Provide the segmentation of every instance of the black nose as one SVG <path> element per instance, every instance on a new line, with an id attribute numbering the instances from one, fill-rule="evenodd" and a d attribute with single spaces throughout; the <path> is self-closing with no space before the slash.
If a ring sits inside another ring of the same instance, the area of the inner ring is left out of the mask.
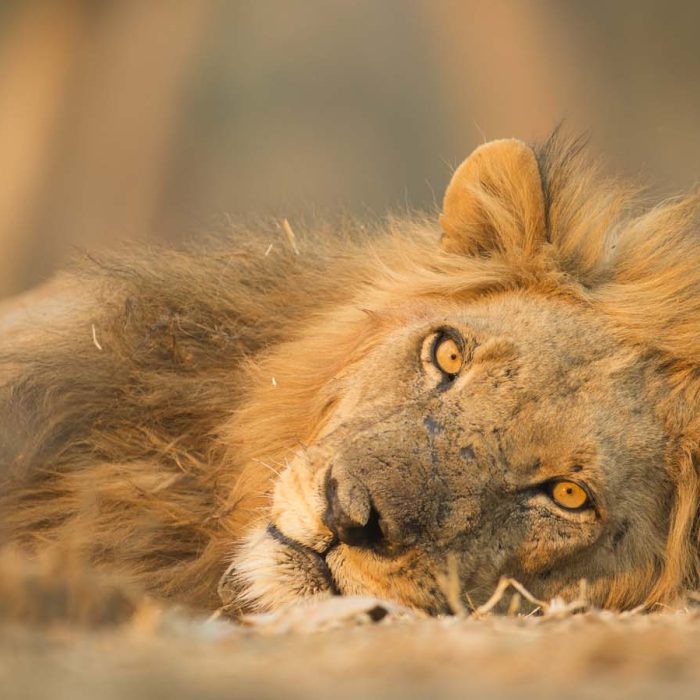
<path id="1" fill-rule="evenodd" d="M 380 514 L 374 506 L 367 491 L 358 484 L 345 484 L 340 488 L 337 480 L 329 473 L 326 479 L 326 499 L 327 505 L 324 518 L 326 524 L 342 543 L 352 546 L 377 549 L 384 543 L 384 534 L 382 530 Z"/>

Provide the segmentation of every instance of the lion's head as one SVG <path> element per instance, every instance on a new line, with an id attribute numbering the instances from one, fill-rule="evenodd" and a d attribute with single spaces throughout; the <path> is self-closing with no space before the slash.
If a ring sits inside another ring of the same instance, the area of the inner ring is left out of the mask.
<path id="1" fill-rule="evenodd" d="M 677 201 L 641 214 L 629 213 L 629 199 L 618 187 L 594 185 L 595 173 L 580 166 L 575 148 L 564 148 L 554 143 L 537 153 L 518 141 L 497 141 L 482 146 L 456 170 L 445 197 L 440 245 L 418 235 L 373 250 L 372 275 L 358 284 L 353 301 L 320 317 L 255 367 L 261 386 L 239 418 L 246 431 L 269 431 L 270 453 L 278 458 L 270 508 L 238 547 L 222 586 L 232 586 L 248 605 L 262 610 L 304 596 L 333 593 L 377 595 L 432 612 L 448 610 L 444 581 L 448 570 L 457 573 L 465 606 L 484 602 L 502 575 L 515 577 L 540 598 L 575 595 L 581 579 L 587 579 L 590 599 L 601 605 L 624 607 L 668 599 L 697 582 L 696 512 L 698 483 L 695 467 L 700 346 L 700 241 L 690 225 L 692 205 Z M 280 436 L 274 420 L 285 423 L 286 436 Z"/>

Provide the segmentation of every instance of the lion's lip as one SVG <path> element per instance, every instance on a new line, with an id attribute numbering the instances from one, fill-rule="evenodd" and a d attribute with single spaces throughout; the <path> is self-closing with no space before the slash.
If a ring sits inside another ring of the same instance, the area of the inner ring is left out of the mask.
<path id="1" fill-rule="evenodd" d="M 334 595 L 340 595 L 340 591 L 326 560 L 327 555 L 337 546 L 338 542 L 334 538 L 325 548 L 321 553 L 289 537 L 280 530 L 272 523 L 267 524 L 267 533 L 278 542 L 310 558 L 315 564 L 318 572 L 327 584 L 330 592 Z"/>

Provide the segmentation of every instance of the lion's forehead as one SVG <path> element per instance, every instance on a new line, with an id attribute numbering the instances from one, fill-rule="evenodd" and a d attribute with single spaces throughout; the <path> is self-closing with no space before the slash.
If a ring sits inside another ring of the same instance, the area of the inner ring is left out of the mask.
<path id="1" fill-rule="evenodd" d="M 461 314 L 461 320 L 481 338 L 500 336 L 513 340 L 519 349 L 554 365 L 570 362 L 577 366 L 586 360 L 595 361 L 623 349 L 615 337 L 614 326 L 605 318 L 590 308 L 572 301 L 520 293 L 501 295 L 465 306 Z"/>
<path id="2" fill-rule="evenodd" d="M 648 377 L 652 374 L 657 385 L 660 373 L 654 372 L 642 350 L 622 342 L 613 323 L 592 308 L 575 301 L 519 292 L 513 292 L 458 305 L 437 302 L 423 307 L 421 313 L 396 324 L 392 330 L 383 334 L 372 352 L 350 370 L 344 387 L 353 400 L 363 395 L 374 402 L 392 404 L 398 399 L 407 400 L 414 394 L 427 398 L 430 394 L 421 383 L 420 363 L 416 361 L 422 342 L 438 328 L 454 328 L 464 340 L 465 360 L 465 381 L 456 382 L 455 389 L 435 397 L 437 403 L 454 400 L 465 392 L 470 393 L 486 377 L 503 404 L 520 400 L 516 394 L 536 392 L 552 406 L 594 401 L 613 410 L 636 404 L 651 404 L 645 392 Z"/>
<path id="3" fill-rule="evenodd" d="M 461 474 L 470 458 L 484 464 L 499 457 L 509 472 L 524 478 L 557 474 L 574 467 L 613 470 L 618 474 L 639 463 L 640 454 L 650 463 L 659 460 L 664 438 L 662 425 L 655 412 L 655 390 L 646 385 L 650 369 L 646 367 L 643 353 L 625 345 L 616 336 L 614 326 L 591 309 L 571 301 L 521 294 L 504 294 L 451 309 L 449 314 L 441 314 L 438 303 L 411 326 L 398 331 L 406 336 L 408 352 L 416 352 L 417 337 L 442 325 L 456 327 L 476 349 L 463 373 L 447 391 L 438 391 L 420 379 L 421 369 L 418 362 L 394 363 L 395 353 L 389 353 L 376 364 L 374 356 L 367 358 L 362 382 L 350 381 L 352 401 L 341 403 L 330 442 L 341 454 L 359 454 L 368 462 L 379 456 L 402 464 L 412 462 L 407 453 L 426 452 L 417 462 L 436 460 L 456 465 Z M 497 342 L 496 352 L 488 351 Z"/>

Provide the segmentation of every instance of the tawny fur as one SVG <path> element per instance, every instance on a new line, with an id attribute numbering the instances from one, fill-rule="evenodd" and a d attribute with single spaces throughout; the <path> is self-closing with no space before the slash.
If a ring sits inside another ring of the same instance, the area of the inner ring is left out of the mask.
<path id="1" fill-rule="evenodd" d="M 372 311 L 410 300 L 439 299 L 449 304 L 511 290 L 529 290 L 550 298 L 572 298 L 613 323 L 621 343 L 653 353 L 659 374 L 673 387 L 662 406 L 674 459 L 669 467 L 675 490 L 661 570 L 649 573 L 649 582 L 619 581 L 609 600 L 628 605 L 627 587 L 641 585 L 650 601 L 665 601 L 700 583 L 697 520 L 700 490 L 696 464 L 700 442 L 700 244 L 693 196 L 646 209 L 627 188 L 605 180 L 581 158 L 579 145 L 556 136 L 536 151 L 543 190 L 513 189 L 521 163 L 488 173 L 470 187 L 478 215 L 461 212 L 460 240 L 451 246 L 448 221 L 442 248 L 436 218 L 396 219 L 372 232 L 330 229 L 298 237 L 298 255 L 274 227 L 235 232 L 225 239 L 182 251 L 142 249 L 89 257 L 67 273 L 70 285 L 59 320 L 25 314 L 0 341 L 0 362 L 6 378 L 0 392 L 0 537 L 34 552 L 47 547 L 67 547 L 92 565 L 116 573 L 154 595 L 200 608 L 218 607 L 217 584 L 231 560 L 232 547 L 268 507 L 276 475 L 300 446 L 311 444 L 334 406 L 333 378 L 370 348 L 382 324 Z"/>

